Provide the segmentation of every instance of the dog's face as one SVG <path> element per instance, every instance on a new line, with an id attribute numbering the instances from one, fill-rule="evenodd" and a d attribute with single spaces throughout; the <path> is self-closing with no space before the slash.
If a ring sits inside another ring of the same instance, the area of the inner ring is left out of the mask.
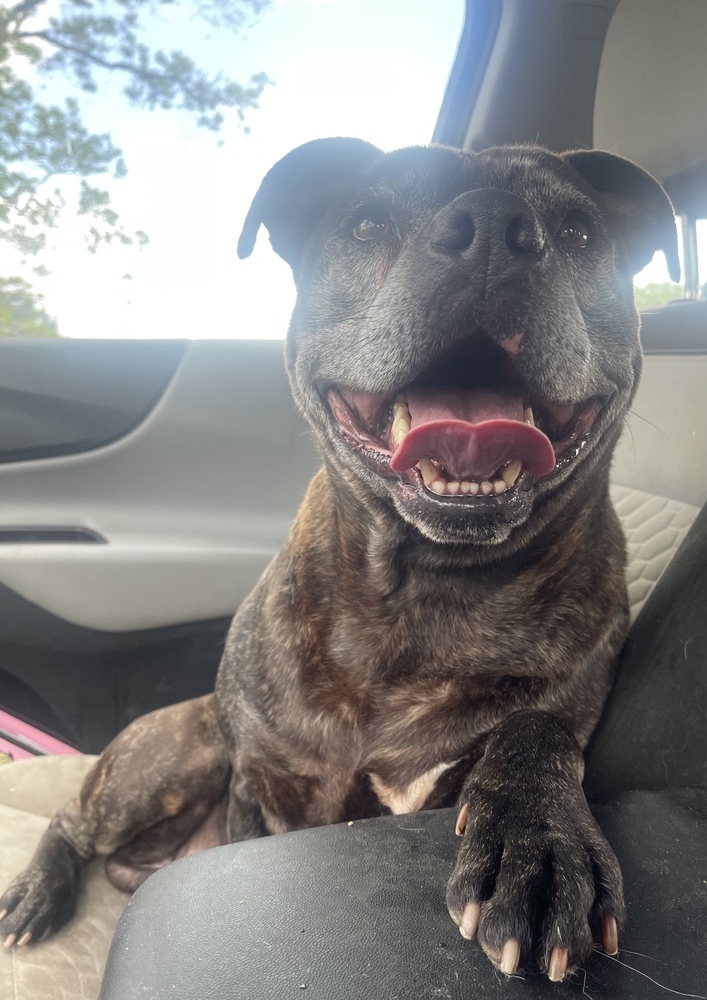
<path id="1" fill-rule="evenodd" d="M 312 426 L 340 487 L 371 492 L 433 542 L 494 545 L 521 531 L 526 538 L 531 518 L 550 499 L 569 497 L 608 460 L 637 383 L 641 359 L 631 278 L 661 247 L 674 274 L 678 268 L 671 204 L 658 184 L 635 165 L 606 153 L 578 152 L 556 155 L 534 147 L 494 148 L 475 154 L 442 147 L 409 148 L 386 154 L 359 140 L 333 139 L 306 144 L 287 156 L 267 175 L 249 213 L 239 247 L 242 256 L 249 253 L 260 223 L 267 225 L 274 248 L 292 265 L 299 290 L 286 350 L 293 395 Z"/>

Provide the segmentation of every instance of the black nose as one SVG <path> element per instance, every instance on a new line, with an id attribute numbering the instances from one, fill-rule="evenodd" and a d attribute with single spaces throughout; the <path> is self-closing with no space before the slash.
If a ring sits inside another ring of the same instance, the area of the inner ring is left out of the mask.
<path id="1" fill-rule="evenodd" d="M 528 203 L 518 196 L 494 189 L 479 189 L 462 194 L 440 210 L 431 223 L 429 237 L 432 248 L 437 250 L 462 252 L 472 249 L 490 249 L 505 247 L 506 252 L 512 255 L 529 255 L 529 260 L 539 259 L 545 248 L 545 233 L 536 215 Z"/>

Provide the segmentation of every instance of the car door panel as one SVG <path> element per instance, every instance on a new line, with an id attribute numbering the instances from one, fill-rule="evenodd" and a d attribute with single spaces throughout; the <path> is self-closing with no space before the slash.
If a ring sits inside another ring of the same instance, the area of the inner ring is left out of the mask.
<path id="1" fill-rule="evenodd" d="M 292 403 L 283 369 L 281 342 L 196 342 L 188 345 L 168 387 L 141 423 L 112 444 L 75 454 L 0 465 L 0 529 L 8 533 L 0 552 L 0 582 L 32 602 L 72 623 L 95 629 L 130 631 L 222 616 L 232 612 L 284 540 L 296 506 L 317 464 L 312 445 Z M 13 541 L 12 532 L 49 527 L 106 540 L 102 545 L 42 540 L 41 529 L 34 541 Z"/>
<path id="2" fill-rule="evenodd" d="M 144 419 L 162 395 L 187 349 L 187 343 L 176 341 L 142 342 L 119 341 L 35 340 L 30 338 L 2 341 L 0 356 L 0 464 L 70 454 L 98 448 L 124 436 Z"/>
<path id="3" fill-rule="evenodd" d="M 282 341 L 184 342 L 161 355 L 161 344 L 125 343 L 118 366 L 113 343 L 80 343 L 75 359 L 86 350 L 83 371 L 97 373 L 107 396 L 141 366 L 151 349 L 172 363 L 156 399 L 112 441 L 84 451 L 0 462 L 0 705 L 88 751 L 97 751 L 134 716 L 165 704 L 203 693 L 212 687 L 229 619 L 285 538 L 298 503 L 319 460 L 292 401 L 284 373 Z M 52 397 L 52 345 L 43 359 L 45 343 L 35 343 L 30 373 L 18 373 L 37 399 Z M 90 409 L 84 409 L 85 425 L 75 424 L 72 441 L 94 441 Z M 0 413 L 14 391 L 0 381 Z M 74 381 L 84 400 L 101 396 Z M 51 435 L 51 421 L 44 424 L 43 448 Z M 8 346 L 0 342 L 0 369 Z M 132 393 L 145 402 L 150 393 Z"/>

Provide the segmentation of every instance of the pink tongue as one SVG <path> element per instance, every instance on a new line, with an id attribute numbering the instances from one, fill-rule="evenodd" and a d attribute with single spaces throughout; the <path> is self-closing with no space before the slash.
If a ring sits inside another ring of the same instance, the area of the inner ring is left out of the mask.
<path id="1" fill-rule="evenodd" d="M 409 390 L 406 399 L 412 420 L 412 428 L 393 455 L 390 464 L 393 471 L 402 471 L 412 468 L 422 459 L 432 459 L 455 478 L 481 480 L 490 477 L 502 466 L 513 460 L 521 460 L 525 469 L 534 475 L 545 475 L 555 467 L 555 455 L 551 442 L 541 431 L 523 422 L 523 397 L 480 388 L 470 391 L 425 389 Z"/>

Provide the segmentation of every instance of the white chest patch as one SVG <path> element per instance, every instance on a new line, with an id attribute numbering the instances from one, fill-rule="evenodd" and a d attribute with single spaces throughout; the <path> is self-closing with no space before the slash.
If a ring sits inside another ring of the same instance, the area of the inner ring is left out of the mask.
<path id="1" fill-rule="evenodd" d="M 457 761 L 439 764 L 418 777 L 406 787 L 402 789 L 386 785 L 377 775 L 371 773 L 370 777 L 372 786 L 380 802 L 391 810 L 394 815 L 410 813 L 420 810 L 433 790 L 440 775 L 453 766 Z"/>

